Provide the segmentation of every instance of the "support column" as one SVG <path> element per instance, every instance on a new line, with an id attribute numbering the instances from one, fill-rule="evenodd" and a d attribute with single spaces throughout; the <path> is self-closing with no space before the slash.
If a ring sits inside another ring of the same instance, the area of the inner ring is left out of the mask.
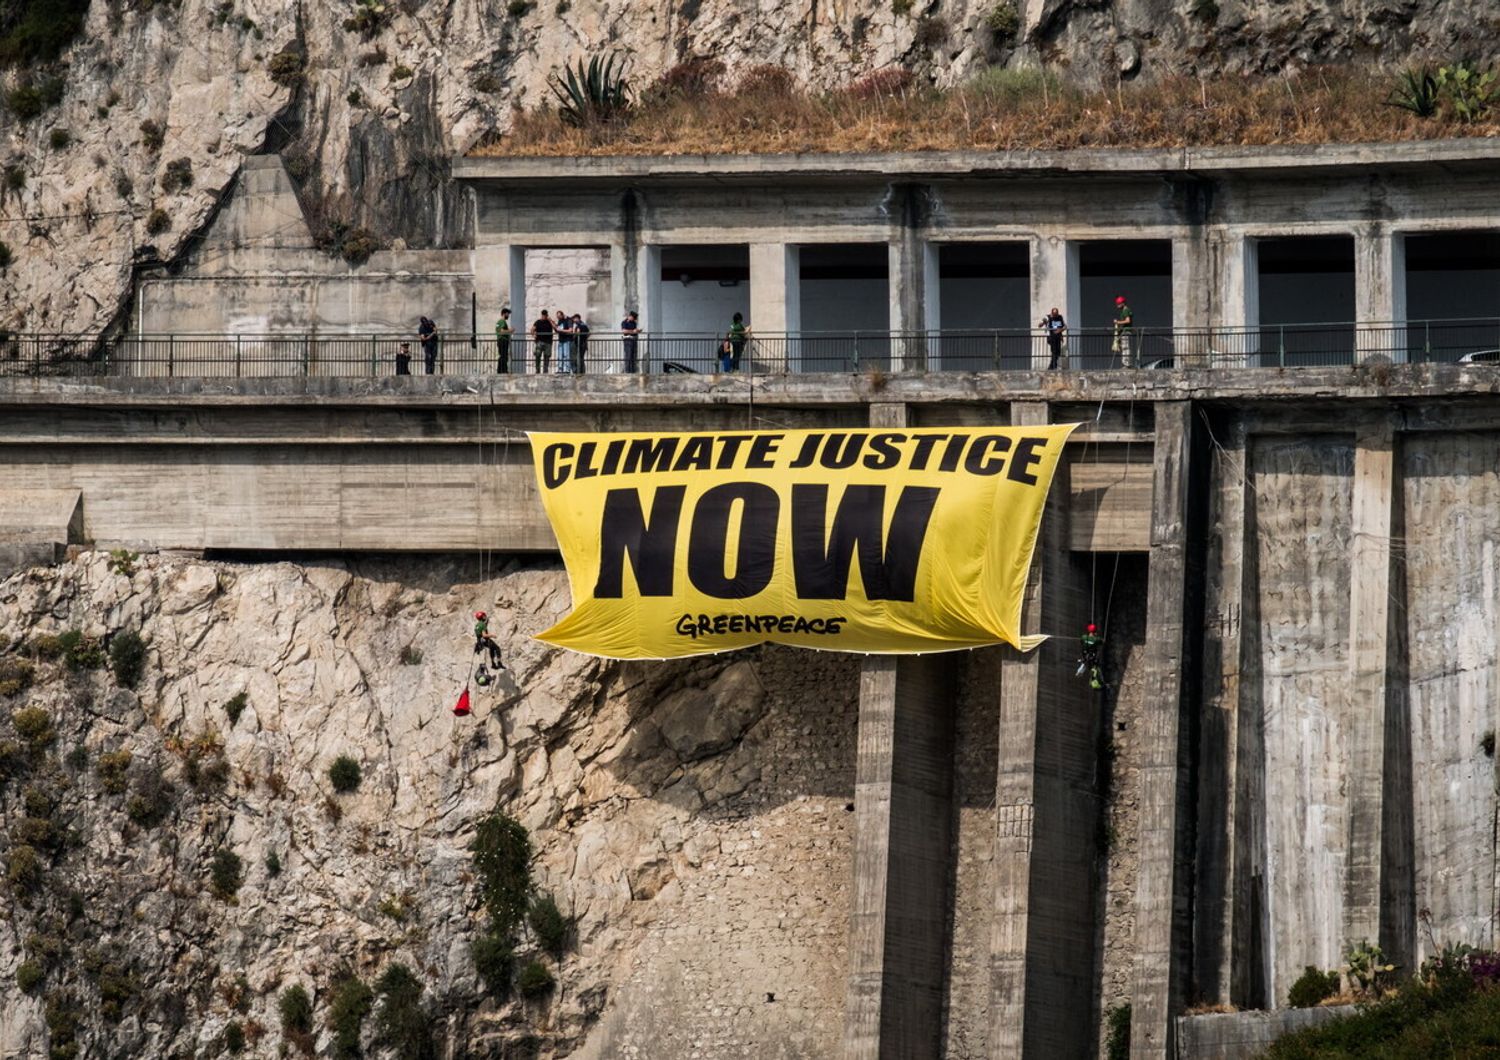
<path id="1" fill-rule="evenodd" d="M 1405 330 L 1406 306 L 1406 276 L 1404 235 L 1391 231 L 1385 223 L 1377 222 L 1355 234 L 1355 286 L 1357 331 L 1356 360 L 1403 361 L 1407 359 Z"/>
<path id="2" fill-rule="evenodd" d="M 1078 244 L 1060 235 L 1041 234 L 1032 239 L 1030 276 L 1031 288 L 1031 324 L 1039 321 L 1055 306 L 1061 310 L 1070 329 L 1081 329 L 1081 299 Z M 1044 369 L 1050 360 L 1046 344 L 1039 336 L 1031 344 L 1032 364 L 1035 369 Z M 1071 367 L 1076 367 L 1081 363 L 1078 358 L 1079 342 L 1071 341 Z"/>
<path id="3" fill-rule="evenodd" d="M 749 246 L 750 296 L 749 323 L 756 337 L 755 345 L 757 362 L 763 362 L 784 371 L 793 359 L 796 334 L 801 330 L 800 309 L 800 248 L 795 245 L 776 243 L 756 243 Z"/>
<path id="4" fill-rule="evenodd" d="M 928 243 L 912 228 L 904 228 L 888 246 L 890 298 L 890 329 L 895 334 L 890 353 L 892 370 L 922 370 L 928 366 L 930 332 L 937 330 L 938 248 Z"/>
<path id="5" fill-rule="evenodd" d="M 1139 873 L 1137 881 L 1135 935 L 1136 958 L 1131 1041 L 1131 1060 L 1163 1060 L 1174 1055 L 1173 1021 L 1183 1005 L 1182 979 L 1190 954 L 1188 883 L 1190 879 L 1182 817 L 1187 806 L 1182 725 L 1187 660 L 1188 538 L 1193 410 L 1189 402 L 1160 402 L 1156 406 L 1150 564 L 1148 585 L 1144 706 L 1141 729 Z"/>
<path id="6" fill-rule="evenodd" d="M 1173 349 L 1178 367 L 1206 366 L 1210 346 L 1207 332 L 1210 322 L 1211 259 L 1203 227 L 1197 226 L 1172 241 L 1172 297 L 1174 338 Z"/>
<path id="7" fill-rule="evenodd" d="M 639 249 L 632 250 L 622 243 L 615 243 L 610 246 L 611 291 L 610 296 L 610 319 L 598 331 L 615 332 L 628 309 L 634 306 L 638 289 Z"/>
<path id="8" fill-rule="evenodd" d="M 1387 419 L 1358 425 L 1352 483 L 1349 633 L 1351 647 L 1349 689 L 1350 758 L 1347 795 L 1349 836 L 1345 883 L 1343 937 L 1347 946 L 1363 940 L 1383 942 L 1381 917 L 1384 865 L 1383 819 L 1386 802 L 1386 733 L 1388 702 L 1389 602 L 1392 590 L 1392 524 L 1396 493 L 1394 428 Z"/>
<path id="9" fill-rule="evenodd" d="M 1259 1008 L 1258 977 L 1252 974 L 1252 859 L 1256 854 L 1250 817 L 1256 809 L 1250 785 L 1257 780 L 1254 749 L 1249 743 L 1259 719 L 1242 710 L 1241 679 L 1245 647 L 1246 598 L 1254 586 L 1247 574 L 1247 549 L 1253 549 L 1247 430 L 1239 418 L 1228 429 L 1223 447 L 1212 456 L 1213 505 L 1209 522 L 1217 531 L 1209 536 L 1205 583 L 1204 662 L 1198 778 L 1197 872 L 1194 901 L 1196 983 L 1201 1001 Z"/>
<path id="10" fill-rule="evenodd" d="M 844 1046 L 847 1060 L 932 1057 L 941 1052 L 951 878 L 952 786 L 955 693 L 952 660 L 941 654 L 918 656 L 873 656 L 866 659 L 861 675 L 856 766 L 854 868 Z M 906 407 L 900 404 L 872 406 L 871 426 L 898 427 L 906 425 Z"/>
<path id="11" fill-rule="evenodd" d="M 637 303 L 631 307 L 637 309 L 639 327 L 644 335 L 639 348 L 639 370 L 644 373 L 657 369 L 665 351 L 658 339 L 663 327 L 661 308 L 661 251 L 659 246 L 642 244 L 637 251 Z"/>
<path id="12" fill-rule="evenodd" d="M 472 253 L 475 292 L 478 300 L 480 320 L 493 322 L 502 308 L 512 308 L 512 324 L 520 334 L 527 326 L 524 315 L 526 273 L 525 266 L 525 247 L 500 244 L 476 248 Z"/>
<path id="13" fill-rule="evenodd" d="M 1098 696 L 1075 674 L 1078 644 L 1074 638 L 1088 620 L 1088 563 L 1068 553 L 1066 468 L 1061 468 L 1050 492 L 1023 609 L 1023 631 L 1058 634 L 1029 654 L 1004 649 L 1001 674 L 993 887 L 994 900 L 990 968 L 989 1055 L 994 1058 L 1087 1056 L 1096 1046 L 1097 973 L 1094 852 L 1103 805 L 1098 789 L 1097 752 L 1100 714 Z M 1040 425 L 1050 420 L 1046 403 L 1017 403 L 1011 405 L 1012 426 Z"/>

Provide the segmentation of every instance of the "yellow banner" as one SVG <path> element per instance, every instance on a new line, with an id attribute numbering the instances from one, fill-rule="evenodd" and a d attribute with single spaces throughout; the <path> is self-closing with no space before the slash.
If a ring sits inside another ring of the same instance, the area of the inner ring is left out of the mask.
<path id="1" fill-rule="evenodd" d="M 623 434 L 532 433 L 530 437 L 540 494 L 563 555 L 572 590 L 573 612 L 538 638 L 568 649 L 611 658 L 667 658 L 719 652 L 770 641 L 820 649 L 877 653 L 918 653 L 1006 643 L 1028 650 L 1044 639 L 1020 635 L 1022 601 L 1044 503 L 1071 425 L 1042 427 Z"/>

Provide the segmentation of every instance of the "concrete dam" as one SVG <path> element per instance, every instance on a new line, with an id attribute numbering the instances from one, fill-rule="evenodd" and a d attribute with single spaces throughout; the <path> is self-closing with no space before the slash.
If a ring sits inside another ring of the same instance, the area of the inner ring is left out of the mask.
<path id="1" fill-rule="evenodd" d="M 644 981 L 617 951 L 597 1031 L 578 1055 L 1049 1058 L 1098 1056 L 1108 1012 L 1130 1004 L 1132 1058 L 1249 1056 L 1299 1019 L 1286 994 L 1305 966 L 1336 968 L 1364 941 L 1409 974 L 1443 942 L 1493 946 L 1499 888 L 1494 741 L 1500 722 L 1500 382 L 1486 322 L 1452 309 L 1493 297 L 1491 144 L 1459 142 L 1435 163 L 1420 147 L 1370 148 L 929 158 L 738 160 L 460 160 L 478 217 L 472 251 L 443 251 L 445 358 L 432 376 L 391 374 L 392 329 L 365 335 L 349 320 L 323 319 L 273 371 L 237 358 L 232 317 L 266 321 L 277 283 L 242 283 L 233 254 L 150 281 L 135 330 L 71 366 L 0 369 L 0 568 L 33 571 L 90 550 L 127 549 L 241 567 L 384 558 L 555 565 L 555 544 L 538 498 L 526 432 L 1078 425 L 1048 501 L 1023 620 L 1042 648 L 840 660 L 766 652 L 763 685 L 785 698 L 793 740 L 781 762 L 757 762 L 714 813 L 750 821 L 763 788 L 787 806 L 832 806 L 775 835 L 800 859 L 791 871 L 745 836 L 734 871 L 780 872 L 811 910 L 697 940 L 664 934 L 661 982 Z M 507 305 L 524 322 L 537 252 L 596 250 L 589 296 L 615 319 L 638 308 L 648 334 L 689 343 L 742 301 L 766 347 L 749 371 L 535 373 L 519 332 L 513 371 L 496 374 L 487 326 L 463 319 L 468 304 Z M 255 165 L 207 238 L 266 265 L 250 202 L 282 195 L 276 165 Z M 694 1024 L 697 1043 L 651 1014 L 691 994 L 684 967 L 707 982 L 755 981 Z M 1109 345 L 1108 301 L 1123 287 L 1160 328 L 1141 326 L 1135 364 Z M 1073 364 L 1054 371 L 1030 327 L 1055 304 L 1076 324 Z M 158 344 L 179 319 L 219 339 L 185 367 Z M 1105 635 L 1105 692 L 1079 676 L 1079 634 L 1094 621 Z M 344 336 L 373 351 L 319 372 L 318 345 Z M 362 295 L 390 301 L 414 282 L 393 266 Z M 632 881 L 631 917 L 672 891 Z M 714 703 L 727 710 L 744 690 L 728 669 Z M 683 887 L 718 856 L 676 863 Z M 645 801 L 665 807 L 682 793 L 667 784 Z M 662 827 L 641 841 L 685 851 Z M 877 317 L 854 358 L 855 322 Z"/>

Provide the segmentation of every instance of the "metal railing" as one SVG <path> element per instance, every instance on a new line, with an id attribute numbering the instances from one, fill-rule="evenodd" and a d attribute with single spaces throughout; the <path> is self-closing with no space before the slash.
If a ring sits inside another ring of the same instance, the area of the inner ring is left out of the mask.
<path id="1" fill-rule="evenodd" d="M 716 334 L 592 333 L 586 341 L 478 338 L 443 338 L 426 345 L 404 333 L 271 335 L 145 334 L 117 338 L 53 334 L 0 334 L 0 375 L 160 378 L 374 377 L 431 374 L 469 376 L 500 373 L 534 375 L 645 373 L 928 371 L 1029 371 L 1053 367 L 1075 370 L 1276 368 L 1349 365 L 1362 361 L 1423 363 L 1469 361 L 1500 363 L 1500 318 L 1370 324 L 1336 323 L 1205 329 L 1072 329 L 1056 349 L 1042 330 L 951 330 L 916 333 L 847 331 L 757 335 L 737 345 Z"/>

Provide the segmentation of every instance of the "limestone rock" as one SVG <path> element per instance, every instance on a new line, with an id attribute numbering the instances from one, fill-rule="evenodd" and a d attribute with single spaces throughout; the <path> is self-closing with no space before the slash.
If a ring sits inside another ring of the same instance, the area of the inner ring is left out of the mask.
<path id="1" fill-rule="evenodd" d="M 708 687 L 683 689 L 664 700 L 655 716 L 662 738 L 685 761 L 692 761 L 718 753 L 734 745 L 761 715 L 765 693 L 752 665 L 746 662 L 738 662 L 727 668 Z"/>

